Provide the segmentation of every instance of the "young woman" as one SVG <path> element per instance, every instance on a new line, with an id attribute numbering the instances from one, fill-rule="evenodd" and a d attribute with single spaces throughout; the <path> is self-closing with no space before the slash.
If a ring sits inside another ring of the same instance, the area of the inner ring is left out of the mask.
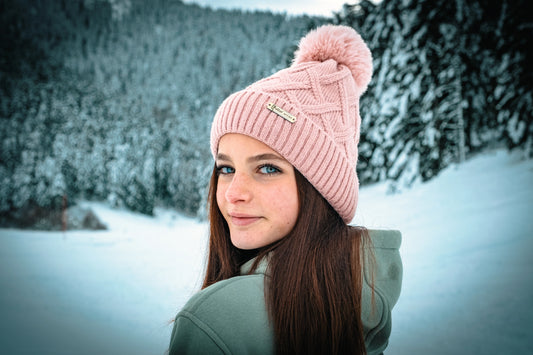
<path id="1" fill-rule="evenodd" d="M 211 147 L 215 162 L 209 193 L 210 242 L 207 268 L 202 290 L 193 297 L 176 316 L 170 344 L 169 354 L 380 354 L 386 348 L 391 329 L 391 310 L 399 297 L 402 274 L 402 265 L 398 250 L 401 238 L 398 231 L 374 231 L 348 225 L 355 215 L 358 192 L 356 168 L 360 121 L 359 98 L 369 84 L 372 68 L 371 53 L 361 38 L 352 28 L 341 26 L 322 26 L 302 38 L 292 66 L 257 82 L 227 98 L 216 112 L 211 133 Z"/>

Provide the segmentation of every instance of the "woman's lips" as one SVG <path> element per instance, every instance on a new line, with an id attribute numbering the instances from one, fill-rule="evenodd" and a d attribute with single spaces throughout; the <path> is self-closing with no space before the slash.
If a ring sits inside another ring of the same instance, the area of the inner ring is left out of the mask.
<path id="1" fill-rule="evenodd" d="M 233 225 L 238 226 L 247 226 L 259 220 L 260 218 L 261 217 L 244 215 L 234 214 L 235 215 L 230 215 L 231 221 Z"/>

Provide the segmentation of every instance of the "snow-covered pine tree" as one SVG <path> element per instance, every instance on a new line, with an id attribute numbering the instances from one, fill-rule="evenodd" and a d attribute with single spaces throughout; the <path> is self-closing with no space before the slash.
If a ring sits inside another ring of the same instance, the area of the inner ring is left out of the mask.
<path id="1" fill-rule="evenodd" d="M 372 50 L 374 58 L 374 77 L 361 103 L 362 120 L 360 158 L 358 169 L 362 184 L 386 179 L 397 182 L 394 186 L 408 185 L 421 176 L 420 165 L 422 160 L 427 160 L 434 156 L 438 161 L 438 153 L 436 131 L 431 123 L 433 115 L 429 111 L 433 101 L 427 94 L 432 82 L 427 80 L 431 72 L 424 43 L 428 35 L 428 29 L 424 19 L 423 8 L 417 1 L 387 1 L 376 7 L 362 2 L 361 7 L 367 14 L 358 28 Z"/>
<path id="2" fill-rule="evenodd" d="M 529 49 L 533 26 L 521 9 L 525 2 L 481 0 L 473 1 L 431 1 L 387 0 L 374 7 L 364 0 L 355 6 L 347 6 L 336 17 L 336 22 L 351 25 L 360 31 L 373 52 L 375 73 L 368 92 L 361 100 L 362 124 L 359 172 L 362 183 L 390 179 L 394 189 L 417 179 L 428 180 L 452 162 L 463 161 L 468 154 L 495 145 L 505 143 L 509 148 L 520 147 L 530 154 L 532 141 L 532 72 L 527 70 L 525 58 L 532 58 Z"/>
<path id="3" fill-rule="evenodd" d="M 130 0 L 35 1 L 25 0 L 8 0 L 0 18 L 6 26 L 1 42 L 0 93 L 5 100 L 0 101 L 1 135 L 0 179 L 5 184 L 0 191 L 0 217 L 7 215 L 39 196 L 39 204 L 48 205 L 51 191 L 66 192 L 69 203 L 75 203 L 77 198 L 104 200 L 149 214 L 157 202 L 194 215 L 201 207 L 212 162 L 209 150 L 210 123 L 217 107 L 225 97 L 284 65 L 286 48 L 292 47 L 308 28 L 309 19 L 305 17 L 290 18 L 265 12 L 218 11 L 173 0 L 136 1 Z M 51 180 L 44 167 L 63 179 Z M 63 186 L 55 191 L 51 186 Z"/>

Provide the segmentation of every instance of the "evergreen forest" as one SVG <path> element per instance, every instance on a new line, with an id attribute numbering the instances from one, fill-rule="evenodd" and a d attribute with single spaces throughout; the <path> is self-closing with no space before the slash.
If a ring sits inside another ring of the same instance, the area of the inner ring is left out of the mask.
<path id="1" fill-rule="evenodd" d="M 231 10 L 215 10 L 174 0 L 0 0 L 0 226 L 27 227 L 41 211 L 60 210 L 81 200 L 105 201 L 111 205 L 152 215 L 156 206 L 175 208 L 182 213 L 203 218 L 206 213 L 206 189 L 213 166 L 208 144 L 211 120 L 219 104 L 228 95 L 289 65 L 299 39 L 311 29 L 325 23 L 346 24 L 359 31 L 373 52 L 374 76 L 361 102 L 362 125 L 358 169 L 361 185 L 387 180 L 393 192 L 430 179 L 451 164 L 457 164 L 482 151 L 499 147 L 521 150 L 525 160 L 533 157 L 533 77 L 526 65 L 532 58 L 533 20 L 527 14 L 525 0 L 431 0 L 384 0 L 377 5 L 367 0 L 344 6 L 330 18 Z"/>

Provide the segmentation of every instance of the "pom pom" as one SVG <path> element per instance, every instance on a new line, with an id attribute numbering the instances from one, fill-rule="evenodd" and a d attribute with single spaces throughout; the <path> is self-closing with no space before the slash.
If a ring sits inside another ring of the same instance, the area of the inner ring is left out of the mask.
<path id="1" fill-rule="evenodd" d="M 372 74 L 372 61 L 371 52 L 359 34 L 353 28 L 345 26 L 324 25 L 310 32 L 300 41 L 298 50 L 295 53 L 294 65 L 312 61 L 318 61 L 323 62 L 330 59 L 334 59 L 338 63 L 347 66 L 350 70 L 357 86 L 364 92 L 369 84 Z"/>

